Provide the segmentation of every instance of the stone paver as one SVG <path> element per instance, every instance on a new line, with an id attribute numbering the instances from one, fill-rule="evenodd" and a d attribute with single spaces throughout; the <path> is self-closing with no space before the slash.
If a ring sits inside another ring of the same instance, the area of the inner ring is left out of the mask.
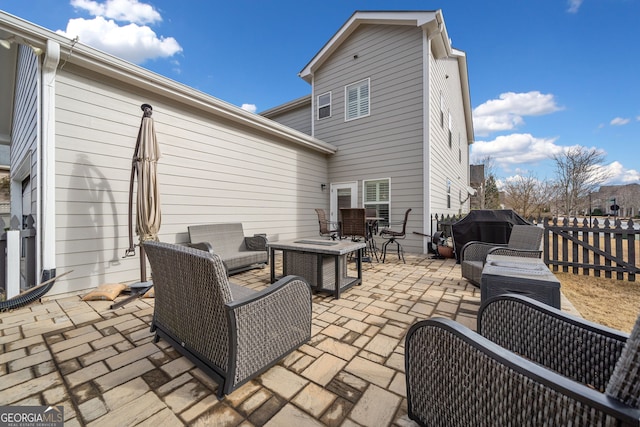
<path id="1" fill-rule="evenodd" d="M 384 425 L 389 425 L 401 401 L 400 397 L 375 385 L 371 385 L 367 390 L 351 412 L 351 418 L 358 423 L 364 426 L 373 427 Z"/>
<path id="2" fill-rule="evenodd" d="M 474 325 L 480 297 L 480 291 L 461 278 L 460 267 L 452 260 L 435 260 L 407 254 L 407 265 L 392 257 L 385 263 L 363 263 L 363 284 L 342 293 L 340 300 L 321 294 L 313 296 L 312 338 L 272 367 L 221 400 L 217 398 L 217 384 L 163 340 L 155 343 L 149 325 L 153 315 L 154 299 L 138 299 L 120 309 L 111 310 L 109 301 L 84 302 L 76 295 L 55 298 L 7 313 L 0 313 L 0 404 L 59 404 L 65 407 L 65 426 L 107 426 L 118 425 L 165 426 L 292 426 L 415 426 L 407 417 L 404 366 L 404 339 L 410 325 L 416 321 L 437 315 L 452 318 L 470 327 Z M 233 281 L 259 291 L 268 285 L 269 271 L 257 269 L 234 275 Z M 282 262 L 278 253 L 276 263 Z"/>

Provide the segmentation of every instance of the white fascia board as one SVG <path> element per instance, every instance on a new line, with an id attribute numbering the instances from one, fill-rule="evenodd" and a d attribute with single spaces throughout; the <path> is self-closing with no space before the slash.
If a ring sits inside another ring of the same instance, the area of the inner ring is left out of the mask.
<path id="1" fill-rule="evenodd" d="M 463 100 L 463 105 L 465 117 L 465 122 L 468 139 L 468 144 L 473 144 L 474 140 L 474 134 L 471 103 L 470 96 L 470 90 L 466 55 L 463 51 L 453 48 L 451 56 L 457 60 L 458 64 Z"/>
<path id="2" fill-rule="evenodd" d="M 309 83 L 311 83 L 313 73 L 361 24 L 409 25 L 414 25 L 421 28 L 439 17 L 442 23 L 441 12 L 439 11 L 356 11 L 338 31 L 322 48 L 303 69 L 299 72 L 299 76 Z"/>
<path id="3" fill-rule="evenodd" d="M 236 106 L 177 82 L 119 58 L 85 45 L 80 42 L 73 45 L 71 40 L 58 34 L 0 10 L 0 29 L 19 36 L 35 47 L 46 48 L 47 40 L 51 40 L 60 44 L 61 63 L 67 62 L 96 72 L 115 79 L 168 97 L 186 105 L 192 106 L 204 112 L 230 120 L 246 126 L 326 154 L 335 154 L 337 147 L 253 113 L 248 112 Z"/>
<path id="4" fill-rule="evenodd" d="M 268 117 L 275 115 L 284 113 L 288 111 L 297 109 L 297 108 L 311 105 L 311 93 L 302 97 L 293 100 L 286 103 L 263 111 L 259 113 L 261 116 Z"/>

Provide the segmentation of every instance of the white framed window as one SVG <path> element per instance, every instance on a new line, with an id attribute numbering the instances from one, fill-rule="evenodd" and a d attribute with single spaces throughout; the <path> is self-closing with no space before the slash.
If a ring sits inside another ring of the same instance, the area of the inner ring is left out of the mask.
<path id="1" fill-rule="evenodd" d="M 368 77 L 367 79 L 345 86 L 345 121 L 356 119 L 363 117 L 369 116 L 370 112 L 370 80 Z"/>
<path id="2" fill-rule="evenodd" d="M 448 178 L 446 182 L 447 201 L 447 208 L 450 209 L 451 207 L 451 182 Z"/>
<path id="3" fill-rule="evenodd" d="M 322 94 L 317 97 L 317 119 L 319 120 L 325 118 L 331 117 L 331 91 L 326 93 Z"/>
<path id="4" fill-rule="evenodd" d="M 449 147 L 452 148 L 452 116 L 450 111 L 448 114 L 448 139 Z"/>
<path id="5" fill-rule="evenodd" d="M 440 123 L 441 127 L 444 127 L 444 98 L 441 90 L 440 95 Z"/>
<path id="6" fill-rule="evenodd" d="M 390 178 L 381 179 L 363 180 L 363 207 L 373 214 L 373 210 L 375 210 L 375 215 L 371 215 L 367 214 L 367 216 L 374 216 L 380 218 L 384 218 L 380 222 L 388 222 L 390 217 Z"/>

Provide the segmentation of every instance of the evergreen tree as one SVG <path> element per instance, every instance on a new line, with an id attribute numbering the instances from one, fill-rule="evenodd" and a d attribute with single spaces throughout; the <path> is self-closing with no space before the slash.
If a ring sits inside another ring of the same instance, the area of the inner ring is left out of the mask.
<path id="1" fill-rule="evenodd" d="M 500 209 L 499 192 L 497 186 L 495 177 L 493 174 L 489 174 L 486 180 L 485 199 L 485 204 L 484 202 L 485 209 Z"/>

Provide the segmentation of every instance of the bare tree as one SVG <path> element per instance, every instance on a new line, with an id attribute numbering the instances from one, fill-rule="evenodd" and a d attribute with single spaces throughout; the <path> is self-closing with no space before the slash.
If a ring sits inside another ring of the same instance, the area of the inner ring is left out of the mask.
<path id="1" fill-rule="evenodd" d="M 588 201 L 588 194 L 592 192 L 611 176 L 602 166 L 604 159 L 604 153 L 594 148 L 590 149 L 584 147 L 579 146 L 575 147 L 571 147 L 561 154 L 551 157 L 555 163 L 556 187 L 558 190 L 558 201 L 564 213 L 568 217 L 574 214 L 574 217 L 587 199 Z"/>
<path id="2" fill-rule="evenodd" d="M 543 211 L 549 206 L 553 193 L 552 184 L 545 180 L 541 181 L 530 172 L 526 175 L 520 175 L 512 178 L 505 181 L 503 188 L 506 204 L 522 216 L 526 218 L 533 216 L 540 216 Z"/>

